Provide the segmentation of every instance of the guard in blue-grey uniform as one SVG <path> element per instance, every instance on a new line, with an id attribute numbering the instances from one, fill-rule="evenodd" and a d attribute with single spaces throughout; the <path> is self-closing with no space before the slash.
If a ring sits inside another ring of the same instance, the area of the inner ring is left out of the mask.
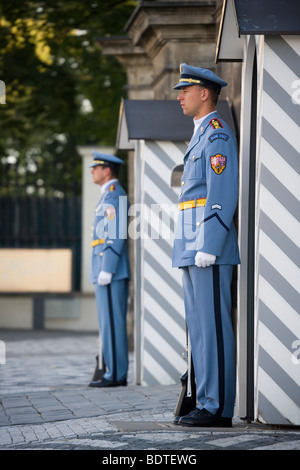
<path id="1" fill-rule="evenodd" d="M 233 266 L 240 262 L 236 232 L 233 220 L 238 198 L 238 169 L 237 146 L 235 135 L 230 128 L 218 114 L 216 108 L 219 93 L 226 83 L 214 73 L 206 69 L 181 64 L 180 81 L 174 88 L 181 91 L 178 98 L 184 114 L 194 118 L 194 132 L 184 158 L 184 169 L 181 181 L 181 191 L 179 197 L 179 212 L 175 234 L 173 253 L 173 267 L 182 268 L 185 311 L 190 340 L 197 390 L 197 408 L 179 419 L 178 424 L 186 426 L 231 426 L 235 399 L 235 350 L 231 314 L 231 285 Z"/>
<path id="2" fill-rule="evenodd" d="M 95 211 L 95 216 L 92 234 L 92 242 L 91 281 L 95 286 L 95 293 L 100 331 L 102 341 L 103 357 L 106 369 L 101 379 L 92 381 L 89 386 L 96 387 L 127 385 L 128 356 L 127 329 L 126 325 L 128 290 L 128 283 L 130 275 L 127 241 L 128 209 L 129 205 L 126 193 L 119 183 L 118 178 L 118 173 L 123 161 L 116 156 L 93 152 L 94 159 L 91 171 L 94 183 L 101 185 L 101 196 Z"/>

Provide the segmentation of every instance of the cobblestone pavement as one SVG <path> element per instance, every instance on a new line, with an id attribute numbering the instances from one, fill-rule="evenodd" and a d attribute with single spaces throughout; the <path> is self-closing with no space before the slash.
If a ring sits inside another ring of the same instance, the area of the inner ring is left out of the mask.
<path id="1" fill-rule="evenodd" d="M 138 460 L 144 464 L 145 458 L 154 459 L 152 452 L 164 451 L 164 457 L 157 455 L 155 459 L 174 459 L 185 458 L 184 451 L 192 458 L 191 452 L 195 453 L 200 450 L 300 450 L 300 434 L 298 428 L 286 429 L 273 429 L 260 423 L 246 423 L 236 418 L 231 429 L 211 428 L 188 428 L 172 425 L 173 413 L 180 387 L 180 383 L 174 385 L 145 387 L 133 384 L 133 361 L 131 356 L 128 386 L 106 389 L 89 389 L 88 384 L 92 377 L 97 349 L 97 334 L 39 331 L 0 331 L 0 340 L 5 347 L 5 364 L 0 364 L 0 450 L 104 450 L 103 458 L 121 458 L 122 451 L 144 450 L 148 456 Z M 137 462 L 120 462 L 137 466 Z M 160 461 L 150 461 L 146 463 L 164 463 Z M 175 461 L 165 463 L 179 463 Z"/>

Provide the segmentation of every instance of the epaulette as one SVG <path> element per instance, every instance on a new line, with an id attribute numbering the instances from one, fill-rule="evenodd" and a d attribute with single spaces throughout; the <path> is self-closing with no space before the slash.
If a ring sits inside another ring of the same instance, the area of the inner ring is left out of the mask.
<path id="1" fill-rule="evenodd" d="M 210 120 L 209 124 L 214 128 L 212 129 L 217 129 L 222 128 L 224 127 L 218 118 L 212 118 L 214 119 Z"/>

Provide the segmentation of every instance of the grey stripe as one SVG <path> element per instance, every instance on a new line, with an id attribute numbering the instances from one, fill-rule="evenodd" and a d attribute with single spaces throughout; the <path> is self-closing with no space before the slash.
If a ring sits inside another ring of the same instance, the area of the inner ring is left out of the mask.
<path id="1" fill-rule="evenodd" d="M 164 269 L 160 263 L 155 260 L 153 256 L 152 256 L 145 250 L 144 260 L 151 266 L 158 276 L 162 278 L 169 285 L 171 289 L 177 293 L 182 290 L 181 289 L 181 285 L 172 277 L 168 271 Z"/>
<path id="2" fill-rule="evenodd" d="M 280 201 L 284 201 L 284 206 L 287 211 L 291 213 L 296 220 L 300 221 L 300 202 L 272 173 L 264 164 L 261 164 L 261 184 L 269 190 L 273 194 L 276 199 Z"/>
<path id="3" fill-rule="evenodd" d="M 151 149 L 150 150 L 166 164 L 170 170 L 174 167 L 175 163 L 167 153 L 158 145 L 156 141 L 148 141 L 147 143 L 147 147 Z"/>
<path id="4" fill-rule="evenodd" d="M 261 300 L 259 300 L 259 318 L 262 323 L 273 333 L 276 338 L 280 339 L 280 341 L 287 349 L 291 351 L 291 357 L 293 353 L 292 346 L 293 341 L 299 339 L 295 335 Z"/>
<path id="5" fill-rule="evenodd" d="M 283 416 L 279 411 L 278 409 L 274 408 L 274 407 L 260 391 L 258 395 L 259 414 L 263 417 L 266 422 L 270 424 L 283 425 L 290 425 L 291 423 L 285 418 Z"/>
<path id="6" fill-rule="evenodd" d="M 170 331 L 165 328 L 153 315 L 149 310 L 145 308 L 145 319 L 153 328 L 156 331 L 163 337 L 170 347 L 180 355 L 183 351 L 184 353 L 185 345 L 180 343 L 170 332 Z"/>
<path id="7" fill-rule="evenodd" d="M 294 104 L 290 96 L 266 70 L 264 70 L 263 87 L 267 94 L 274 99 L 274 100 L 285 113 L 292 119 L 297 123 L 299 120 L 299 106 Z"/>
<path id="8" fill-rule="evenodd" d="M 155 289 L 149 282 L 149 281 L 145 279 L 144 282 L 144 288 L 146 292 L 156 300 L 156 301 L 160 306 L 173 320 L 177 325 L 183 329 L 185 329 L 185 327 L 184 318 L 181 317 L 177 310 L 174 309 L 160 293 L 160 292 Z"/>
<path id="9" fill-rule="evenodd" d="M 300 406 L 300 401 L 299 386 L 292 379 L 264 349 L 260 345 L 259 352 L 259 365 L 273 380 L 284 392 L 297 406 Z"/>
<path id="10" fill-rule="evenodd" d="M 260 227 L 263 232 L 288 256 L 296 265 L 300 265 L 300 252 L 299 248 L 287 235 L 261 210 L 260 213 Z"/>
<path id="11" fill-rule="evenodd" d="M 182 154 L 182 156 L 184 156 L 188 147 L 188 142 L 181 143 L 177 142 L 173 142 L 173 143 L 178 149 Z M 191 135 L 192 137 L 192 132 Z"/>
<path id="12" fill-rule="evenodd" d="M 299 310 L 300 300 L 300 296 L 298 293 L 278 272 L 262 255 L 260 255 L 259 266 L 259 272 L 272 286 L 283 298 L 289 306 L 290 305 L 296 312 Z"/>
<path id="13" fill-rule="evenodd" d="M 178 380 L 179 375 L 178 371 L 167 359 L 163 351 L 159 351 L 146 337 L 144 343 L 144 348 L 146 352 L 148 352 L 151 357 L 158 362 L 163 369 L 170 375 L 173 380 Z"/>
<path id="14" fill-rule="evenodd" d="M 163 178 L 161 178 L 146 162 L 145 167 L 145 175 L 149 176 L 150 180 L 160 188 L 162 192 L 166 195 L 166 198 L 175 203 L 177 202 L 178 198 L 174 191 L 173 191 Z M 170 177 L 171 175 L 171 167 L 170 169 Z M 160 202 L 164 203 L 167 201 L 162 201 Z"/>
<path id="15" fill-rule="evenodd" d="M 262 135 L 265 140 L 269 143 L 272 148 L 276 147 L 276 150 L 289 165 L 300 175 L 299 154 L 296 150 L 282 135 L 278 133 L 264 117 L 262 117 Z"/>
<path id="16" fill-rule="evenodd" d="M 158 238 L 152 238 L 153 243 L 163 251 L 170 259 L 170 265 L 171 267 L 172 253 L 173 249 L 171 245 L 169 245 L 167 241 L 164 239 L 160 238 L 156 237 Z M 152 235 L 153 233 L 153 229 L 151 233 Z"/>
<path id="17" fill-rule="evenodd" d="M 299 57 L 295 50 L 280 36 L 275 36 L 277 37 L 267 35 L 265 38 L 266 43 L 294 73 L 298 76 L 300 75 Z"/>
<path id="18" fill-rule="evenodd" d="M 165 220 L 170 230 L 170 236 L 174 233 L 175 227 L 175 222 L 170 216 L 163 208 L 163 206 L 160 206 L 158 207 L 161 213 L 159 215 L 161 221 Z M 144 197 L 144 202 L 147 207 L 151 208 L 152 205 L 156 205 L 156 207 L 158 203 L 154 201 L 154 200 L 146 191 Z M 155 232 L 152 226 L 149 229 L 151 233 L 148 233 L 149 237 L 151 234 L 151 238 L 156 239 L 160 238 L 161 239 L 162 234 L 157 232 L 156 230 Z M 168 243 L 164 244 L 166 245 L 169 256 L 172 256 L 172 249 L 169 245 L 167 248 Z"/>
<path id="19" fill-rule="evenodd" d="M 161 385 L 160 381 L 157 378 L 157 377 L 152 374 L 148 369 L 144 367 L 143 374 L 143 378 L 144 382 L 148 385 Z"/>

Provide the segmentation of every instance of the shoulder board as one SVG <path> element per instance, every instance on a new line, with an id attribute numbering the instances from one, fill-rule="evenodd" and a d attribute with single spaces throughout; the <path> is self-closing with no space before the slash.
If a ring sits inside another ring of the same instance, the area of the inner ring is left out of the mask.
<path id="1" fill-rule="evenodd" d="M 216 118 L 212 118 L 214 119 L 210 120 L 209 124 L 213 127 L 213 129 L 223 128 L 224 127 L 220 121 L 220 120 Z"/>
<path id="2" fill-rule="evenodd" d="M 108 191 L 115 191 L 116 190 L 116 186 L 117 185 L 113 184 L 109 186 Z"/>

